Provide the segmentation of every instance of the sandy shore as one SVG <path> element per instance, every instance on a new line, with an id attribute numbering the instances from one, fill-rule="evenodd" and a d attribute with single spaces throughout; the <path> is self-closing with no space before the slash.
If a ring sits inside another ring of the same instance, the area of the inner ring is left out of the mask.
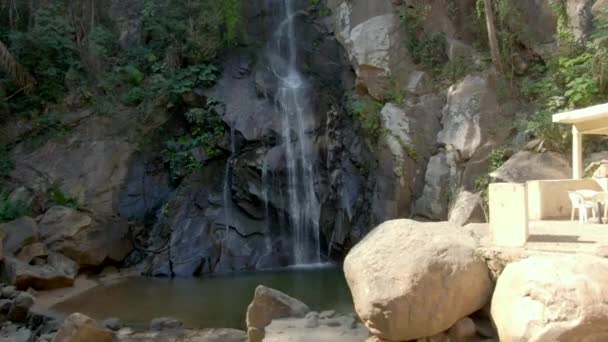
<path id="1" fill-rule="evenodd" d="M 121 282 L 130 277 L 138 276 L 138 271 L 125 269 L 120 271 L 100 276 L 89 277 L 85 275 L 80 275 L 76 278 L 73 286 L 71 287 L 45 291 L 40 291 L 35 294 L 36 300 L 33 310 L 40 312 L 49 312 L 52 307 L 77 296 L 87 291 L 99 286 L 105 286 Z"/>

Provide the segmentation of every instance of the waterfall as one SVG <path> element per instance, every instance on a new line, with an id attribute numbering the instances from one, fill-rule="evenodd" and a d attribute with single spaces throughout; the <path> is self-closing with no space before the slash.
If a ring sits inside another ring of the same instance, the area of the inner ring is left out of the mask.
<path id="1" fill-rule="evenodd" d="M 231 153 L 226 162 L 224 179 L 223 190 L 224 214 L 224 218 L 225 230 L 226 234 L 230 228 L 232 221 L 232 199 L 231 188 L 232 166 L 233 160 L 236 155 L 236 148 L 235 131 L 234 124 L 230 124 L 230 139 Z"/>
<path id="2" fill-rule="evenodd" d="M 308 101 L 308 84 L 298 67 L 297 41 L 295 19 L 297 14 L 294 10 L 294 0 L 274 0 L 280 3 L 281 11 L 274 12 L 281 16 L 276 30 L 268 46 L 267 54 L 270 67 L 279 80 L 279 84 L 275 97 L 277 111 L 281 114 L 282 128 L 282 141 L 285 150 L 287 177 L 287 187 L 289 223 L 293 236 L 293 254 L 295 264 L 300 265 L 320 262 L 320 238 L 319 228 L 320 206 L 315 189 L 315 182 L 316 178 L 315 163 L 316 157 L 314 152 L 311 134 L 314 129 L 313 114 Z"/>

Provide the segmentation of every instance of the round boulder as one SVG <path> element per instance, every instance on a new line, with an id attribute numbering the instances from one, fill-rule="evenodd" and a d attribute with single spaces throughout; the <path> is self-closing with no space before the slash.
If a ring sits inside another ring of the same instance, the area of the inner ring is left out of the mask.
<path id="1" fill-rule="evenodd" d="M 497 282 L 496 288 L 493 296 L 491 313 L 501 341 L 521 342 L 559 341 L 564 342 L 587 341 L 608 341 L 608 260 L 599 257 L 580 255 L 556 255 L 552 256 L 535 256 L 507 265 Z"/>
<path id="2" fill-rule="evenodd" d="M 362 321 L 373 334 L 386 340 L 399 341 L 411 340 L 436 335 L 448 329 L 462 318 L 482 308 L 489 299 L 493 286 L 486 263 L 475 254 L 476 241 L 449 223 L 424 223 L 408 220 L 395 220 L 385 222 L 376 228 L 351 250 L 344 262 L 345 275 L 353 297 L 356 310 Z"/>

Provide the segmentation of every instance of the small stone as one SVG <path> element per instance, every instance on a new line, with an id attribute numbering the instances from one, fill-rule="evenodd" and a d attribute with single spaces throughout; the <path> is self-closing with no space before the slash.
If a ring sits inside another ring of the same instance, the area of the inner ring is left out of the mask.
<path id="1" fill-rule="evenodd" d="M 10 320 L 17 322 L 22 322 L 26 320 L 29 313 L 30 308 L 34 305 L 34 298 L 29 294 L 25 292 L 20 292 L 14 300 L 8 314 Z"/>
<path id="2" fill-rule="evenodd" d="M 119 272 L 119 271 L 116 267 L 112 266 L 107 266 L 100 272 L 100 276 L 105 277 L 118 274 Z"/>
<path id="3" fill-rule="evenodd" d="M 468 341 L 475 336 L 476 332 L 476 326 L 473 320 L 469 317 L 465 317 L 457 322 L 448 330 L 448 334 L 450 338 L 450 341 L 457 342 L 464 342 Z"/>
<path id="4" fill-rule="evenodd" d="M 102 322 L 102 325 L 110 330 L 115 331 L 116 331 L 120 330 L 123 326 L 122 322 L 117 318 L 108 318 Z"/>
<path id="5" fill-rule="evenodd" d="M 39 342 L 48 341 L 46 342 L 52 341 L 53 338 L 55 334 L 44 334 L 40 336 L 38 342 Z"/>
<path id="6" fill-rule="evenodd" d="M 319 314 L 316 312 L 310 312 L 305 316 L 306 324 L 305 322 L 305 327 L 310 328 L 315 328 L 319 326 Z"/>
<path id="7" fill-rule="evenodd" d="M 335 319 L 328 319 L 323 321 L 323 324 L 328 326 L 331 327 L 337 327 L 341 325 L 341 322 L 339 320 Z"/>
<path id="8" fill-rule="evenodd" d="M 319 313 L 319 318 L 321 319 L 325 319 L 334 317 L 336 313 L 335 310 L 326 310 Z"/>
<path id="9" fill-rule="evenodd" d="M 479 335 L 486 338 L 492 338 L 496 336 L 496 332 L 495 332 L 491 322 L 490 320 L 485 318 L 483 319 L 478 319 L 478 318 L 474 320 L 476 326 L 476 330 Z"/>
<path id="10" fill-rule="evenodd" d="M 3 287 L 1 292 L 2 296 L 2 298 L 9 298 L 9 299 L 14 297 L 16 290 L 17 289 L 13 286 L 6 286 L 4 287 Z"/>
<path id="11" fill-rule="evenodd" d="M 169 317 L 160 317 L 162 318 L 157 318 L 152 320 L 150 323 L 150 330 L 154 331 L 158 331 L 176 329 L 180 328 L 184 325 L 183 324 L 182 322 L 176 319 Z"/>
<path id="12" fill-rule="evenodd" d="M 11 300 L 7 299 L 0 299 L 0 313 L 3 314 L 7 314 L 9 311 L 12 304 Z"/>

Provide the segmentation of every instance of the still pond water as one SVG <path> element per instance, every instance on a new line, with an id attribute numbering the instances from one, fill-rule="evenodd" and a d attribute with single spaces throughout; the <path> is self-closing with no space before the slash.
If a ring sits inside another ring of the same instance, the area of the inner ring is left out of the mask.
<path id="1" fill-rule="evenodd" d="M 196 328 L 245 328 L 245 315 L 248 304 L 252 301 L 255 288 L 260 284 L 280 290 L 306 303 L 314 310 L 332 309 L 342 313 L 349 313 L 354 311 L 351 297 L 341 269 L 328 267 L 311 269 L 289 269 L 278 271 L 257 272 L 189 279 L 163 279 L 134 277 L 112 285 L 97 287 L 57 305 L 53 309 L 62 313 L 80 312 L 100 320 L 111 317 L 119 317 L 126 325 L 138 328 L 145 328 L 150 320 L 157 317 L 169 316 L 182 320 L 186 326 Z"/>

